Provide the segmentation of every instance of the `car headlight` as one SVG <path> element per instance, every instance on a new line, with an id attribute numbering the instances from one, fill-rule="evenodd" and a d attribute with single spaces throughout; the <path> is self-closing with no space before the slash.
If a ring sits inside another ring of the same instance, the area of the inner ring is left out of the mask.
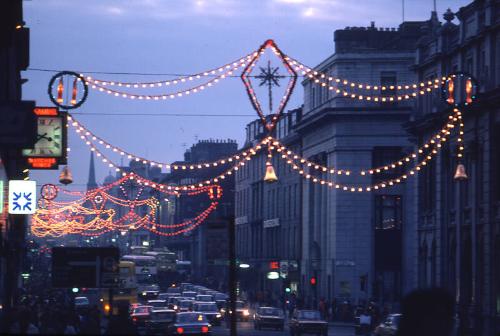
<path id="1" fill-rule="evenodd" d="M 216 314 L 216 318 L 221 318 L 221 314 Z"/>
<path id="2" fill-rule="evenodd" d="M 249 316 L 249 312 L 246 308 L 244 311 L 243 309 L 243 315 L 248 316 Z"/>
<path id="3" fill-rule="evenodd" d="M 221 313 L 225 313 L 227 311 L 223 308 L 221 308 L 220 311 Z"/>
<path id="4" fill-rule="evenodd" d="M 176 306 L 175 304 L 173 307 L 174 310 L 177 310 L 178 308 L 177 304 Z"/>
<path id="5" fill-rule="evenodd" d="M 145 296 L 146 296 L 146 292 L 142 292 L 142 295 Z"/>

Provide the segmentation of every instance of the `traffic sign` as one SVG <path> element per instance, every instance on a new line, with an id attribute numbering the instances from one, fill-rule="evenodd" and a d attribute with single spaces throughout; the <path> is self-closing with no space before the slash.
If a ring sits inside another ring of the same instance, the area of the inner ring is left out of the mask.
<path id="1" fill-rule="evenodd" d="M 31 214 L 35 213 L 36 209 L 36 181 L 13 180 L 9 180 L 8 201 L 8 210 L 9 214 Z"/>
<path id="2" fill-rule="evenodd" d="M 118 288 L 120 284 L 119 281 L 119 252 L 118 248 L 112 247 L 107 247 L 103 248 L 97 247 L 84 248 L 80 247 L 54 247 L 52 250 L 52 285 L 56 288 Z"/>

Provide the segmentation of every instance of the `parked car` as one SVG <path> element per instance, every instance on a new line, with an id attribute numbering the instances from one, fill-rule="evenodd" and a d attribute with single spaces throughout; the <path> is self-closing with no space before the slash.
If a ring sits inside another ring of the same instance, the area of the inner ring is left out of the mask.
<path id="1" fill-rule="evenodd" d="M 379 325 L 375 328 L 374 333 L 374 335 L 381 336 L 392 336 L 397 334 L 397 330 L 398 330 L 401 314 L 389 314 L 385 320 Z"/>
<path id="2" fill-rule="evenodd" d="M 134 309 L 131 315 L 132 321 L 137 327 L 144 327 L 146 324 L 146 322 L 149 318 L 151 311 L 153 307 L 149 306 L 139 306 Z"/>
<path id="3" fill-rule="evenodd" d="M 160 310 L 152 310 L 149 317 L 149 320 L 146 321 L 146 334 L 150 335 L 151 334 L 156 334 L 158 333 L 164 335 L 168 328 L 168 326 L 174 322 L 176 313 L 174 310 L 166 309 Z"/>
<path id="4" fill-rule="evenodd" d="M 314 334 L 326 336 L 328 333 L 328 323 L 322 319 L 319 311 L 313 310 L 295 310 L 289 323 L 290 335 Z"/>
<path id="5" fill-rule="evenodd" d="M 212 295 L 204 295 L 198 294 L 200 295 L 196 295 L 195 300 L 195 301 L 202 302 L 214 302 Z"/>
<path id="6" fill-rule="evenodd" d="M 254 315 L 254 329 L 259 330 L 265 328 L 270 328 L 277 329 L 283 331 L 284 329 L 284 319 L 285 317 L 282 309 L 277 308 L 273 307 L 259 307 Z"/>
<path id="7" fill-rule="evenodd" d="M 219 311 L 216 304 L 213 302 L 197 302 L 193 304 L 192 311 L 202 313 L 206 316 L 207 320 L 213 325 L 221 325 L 222 316 Z"/>
<path id="8" fill-rule="evenodd" d="M 168 335 L 210 335 L 210 325 L 208 321 L 204 315 L 199 313 L 193 312 L 188 312 L 186 313 L 178 313 L 176 316 L 173 324 L 169 325 L 168 330 Z"/>

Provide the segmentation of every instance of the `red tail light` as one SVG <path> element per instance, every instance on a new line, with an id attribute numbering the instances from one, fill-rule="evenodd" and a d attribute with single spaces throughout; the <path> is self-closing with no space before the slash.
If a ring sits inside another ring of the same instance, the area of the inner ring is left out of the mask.
<path id="1" fill-rule="evenodd" d="M 133 317 L 133 322 L 137 322 L 138 318 L 137 320 L 137 317 Z"/>
<path id="2" fill-rule="evenodd" d="M 184 329 L 182 327 L 178 327 L 176 330 L 178 334 L 183 334 L 184 333 Z"/>
<path id="3" fill-rule="evenodd" d="M 208 333 L 209 329 L 207 326 L 203 326 L 201 329 L 201 332 L 204 333 Z"/>

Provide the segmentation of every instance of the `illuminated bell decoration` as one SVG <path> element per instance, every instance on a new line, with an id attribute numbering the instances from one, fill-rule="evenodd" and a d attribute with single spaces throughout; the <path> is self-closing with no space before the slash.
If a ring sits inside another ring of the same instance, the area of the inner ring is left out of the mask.
<path id="1" fill-rule="evenodd" d="M 272 165 L 270 161 L 266 162 L 266 171 L 264 179 L 265 182 L 272 183 L 277 181 L 278 179 L 278 178 Z"/>
<path id="2" fill-rule="evenodd" d="M 59 182 L 65 185 L 71 184 L 73 181 L 72 175 L 68 167 L 69 166 L 65 166 L 62 171 L 59 178 Z"/>
<path id="3" fill-rule="evenodd" d="M 461 163 L 460 162 L 457 166 L 456 171 L 454 177 L 454 179 L 459 181 L 466 180 L 468 177 L 465 170 L 465 166 Z"/>

